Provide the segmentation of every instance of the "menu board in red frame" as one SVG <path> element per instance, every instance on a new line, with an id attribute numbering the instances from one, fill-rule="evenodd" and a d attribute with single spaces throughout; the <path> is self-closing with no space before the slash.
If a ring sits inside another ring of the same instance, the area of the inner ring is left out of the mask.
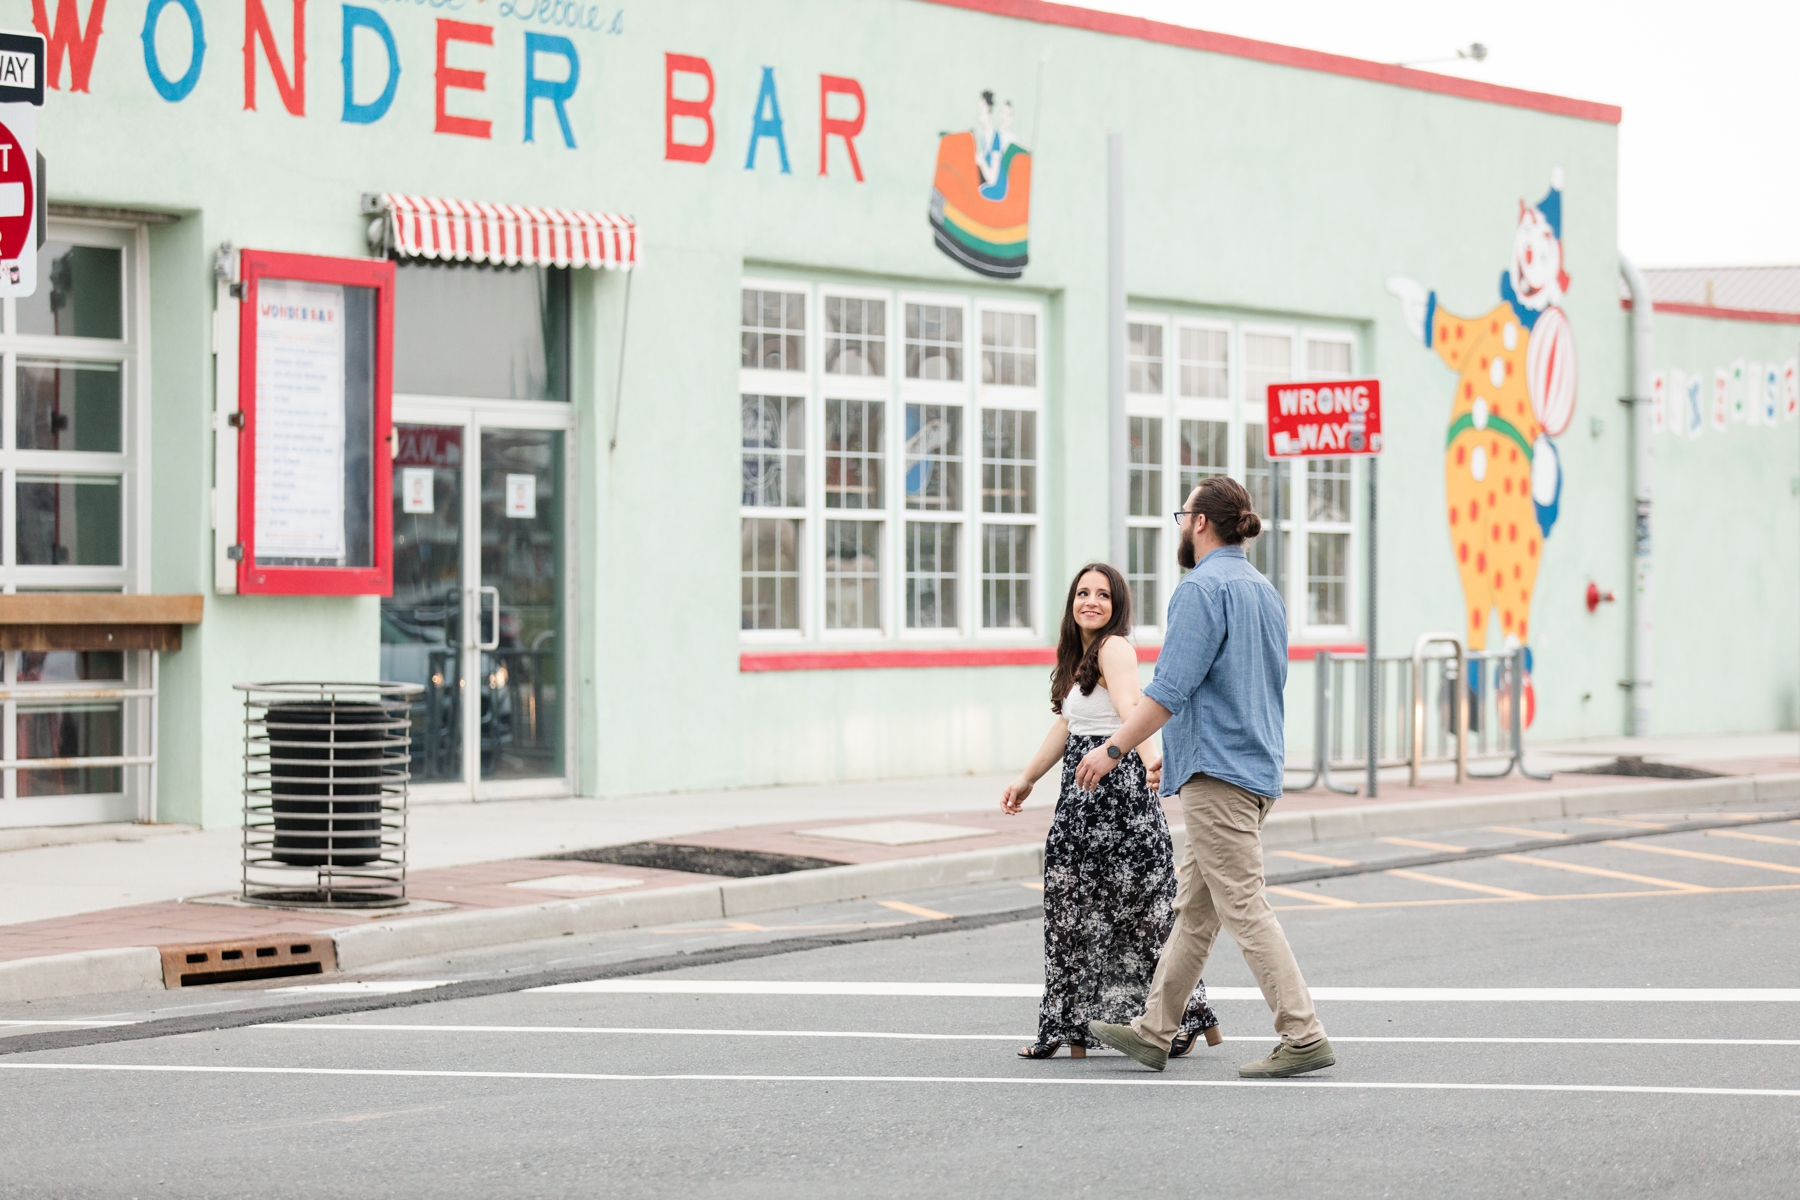
<path id="1" fill-rule="evenodd" d="M 391 413 L 394 264 L 385 260 L 327 257 L 247 250 L 240 257 L 241 300 L 239 358 L 238 542 L 237 589 L 240 594 L 390 595 L 392 590 Z"/>

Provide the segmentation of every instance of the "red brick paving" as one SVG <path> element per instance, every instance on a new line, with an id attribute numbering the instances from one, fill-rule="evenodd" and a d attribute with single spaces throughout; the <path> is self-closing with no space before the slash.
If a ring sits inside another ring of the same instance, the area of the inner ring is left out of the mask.
<path id="1" fill-rule="evenodd" d="M 520 880 L 567 874 L 609 875 L 643 880 L 633 891 L 719 880 L 715 876 L 567 860 L 510 860 L 412 872 L 408 878 L 409 897 L 436 903 L 413 913 L 299 912 L 176 902 L 132 906 L 48 920 L 0 926 L 0 961 L 94 949 L 199 942 L 282 933 L 315 933 L 376 916 L 390 921 L 446 911 L 444 904 L 465 908 L 511 907 L 571 898 L 567 893 L 540 892 L 505 886 Z M 1047 832 L 1053 809 L 1041 806 L 1010 817 L 998 811 L 998 796 L 993 810 L 908 816 L 896 819 L 991 829 L 993 834 L 898 847 L 804 836 L 804 831 L 849 824 L 864 825 L 881 818 L 856 818 L 754 826 L 660 840 L 671 843 L 800 855 L 846 863 L 866 863 L 1038 842 Z M 1594 788 L 1653 782 L 1615 776 L 1559 774 L 1550 783 L 1524 779 L 1515 772 L 1502 779 L 1430 782 L 1413 789 L 1401 781 L 1381 780 L 1380 803 Z M 1341 796 L 1318 788 L 1289 792 L 1279 801 L 1280 811 L 1304 811 L 1350 807 L 1371 803 L 1361 796 Z M 1800 771 L 1800 758 L 1781 757 L 1706 764 L 1711 769 L 1734 775 Z M 1172 823 L 1180 823 L 1179 803 L 1171 799 L 1164 802 Z M 1345 777 L 1339 783 L 1361 785 L 1361 778 Z"/>

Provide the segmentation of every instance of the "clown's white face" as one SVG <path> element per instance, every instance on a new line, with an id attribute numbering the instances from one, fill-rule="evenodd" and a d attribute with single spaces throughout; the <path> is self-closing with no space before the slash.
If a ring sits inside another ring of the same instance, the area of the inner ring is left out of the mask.
<path id="1" fill-rule="evenodd" d="M 1509 272 L 1514 292 L 1525 307 L 1538 311 L 1561 301 L 1566 284 L 1566 277 L 1562 271 L 1562 248 L 1551 227 L 1539 209 L 1522 203 Z"/>

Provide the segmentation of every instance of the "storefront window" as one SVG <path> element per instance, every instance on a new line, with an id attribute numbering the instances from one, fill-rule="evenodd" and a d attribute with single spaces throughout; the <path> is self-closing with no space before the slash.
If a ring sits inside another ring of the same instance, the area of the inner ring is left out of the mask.
<path id="1" fill-rule="evenodd" d="M 11 317 L 0 330 L 0 376 L 10 384 L 11 413 L 0 429 L 0 476 L 10 536 L 0 539 L 0 591 L 19 592 L 136 591 L 148 580 L 135 530 L 141 505 L 138 445 L 143 427 L 137 349 L 145 333 L 135 282 L 140 276 L 138 229 L 57 222 L 39 252 L 37 290 L 11 303 Z M 10 695 L 0 705 L 0 751 L 10 760 L 108 758 L 140 753 L 146 733 L 137 710 L 108 692 L 145 685 L 149 655 L 136 652 L 10 651 L 0 656 L 0 678 Z M 114 765 L 0 771 L 0 825 L 132 820 L 140 815 L 133 789 L 144 773 Z"/>
<path id="2" fill-rule="evenodd" d="M 501 268 L 420 260 L 401 261 L 396 272 L 393 389 L 396 394 L 476 399 L 563 401 L 569 400 L 569 273 L 566 269 L 538 267 Z"/>
<path id="3" fill-rule="evenodd" d="M 1015 641 L 1036 627 L 1041 426 L 1042 310 L 1033 303 L 947 294 L 909 295 L 897 289 L 761 279 L 741 284 L 739 401 L 742 424 L 740 627 L 747 641 L 810 639 L 866 642 L 873 639 L 941 640 L 998 635 Z M 818 359 L 807 360 L 808 314 L 817 314 Z M 968 369 L 977 333 L 981 371 Z"/>

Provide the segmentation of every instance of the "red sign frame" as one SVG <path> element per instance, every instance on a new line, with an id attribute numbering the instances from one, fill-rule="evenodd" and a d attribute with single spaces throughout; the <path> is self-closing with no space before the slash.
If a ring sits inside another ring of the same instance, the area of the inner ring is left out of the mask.
<path id="1" fill-rule="evenodd" d="M 1383 445 L 1379 378 L 1360 379 L 1278 383 L 1267 385 L 1266 452 L 1270 459 L 1379 455 Z"/>
<path id="2" fill-rule="evenodd" d="M 391 423 L 394 263 L 379 259 L 330 257 L 245 249 L 240 254 L 239 388 L 238 537 L 237 590 L 239 594 L 391 596 L 393 573 Z M 255 547 L 256 382 L 259 284 L 263 278 L 365 287 L 376 291 L 376 316 L 371 461 L 372 565 L 364 567 L 257 566 Z"/>

